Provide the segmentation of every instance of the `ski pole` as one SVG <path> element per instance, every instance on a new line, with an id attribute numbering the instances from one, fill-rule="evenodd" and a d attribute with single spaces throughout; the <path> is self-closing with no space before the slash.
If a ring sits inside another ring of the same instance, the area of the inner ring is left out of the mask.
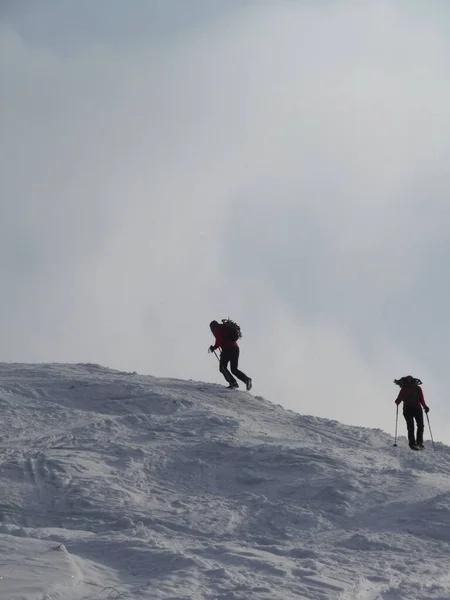
<path id="1" fill-rule="evenodd" d="M 397 437 L 398 419 L 398 410 L 399 406 L 397 403 L 396 414 L 395 432 L 395 440 L 393 446 L 396 447 L 397 447 Z"/>
<path id="2" fill-rule="evenodd" d="M 213 352 L 219 362 L 220 362 L 220 360 L 217 354 L 216 355 L 216 351 Z"/>
<path id="3" fill-rule="evenodd" d="M 428 423 L 430 434 L 431 439 L 434 451 L 435 451 L 435 446 L 432 434 L 430 423 L 428 415 L 428 413 L 426 413 L 426 415 Z"/>

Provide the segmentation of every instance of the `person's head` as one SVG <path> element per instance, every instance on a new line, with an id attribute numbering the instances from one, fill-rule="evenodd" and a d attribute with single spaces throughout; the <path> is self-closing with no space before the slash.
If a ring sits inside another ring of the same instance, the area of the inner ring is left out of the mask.
<path id="1" fill-rule="evenodd" d="M 213 320 L 214 321 L 211 321 L 209 325 L 211 332 L 213 332 L 219 327 L 219 323 L 217 321 Z"/>

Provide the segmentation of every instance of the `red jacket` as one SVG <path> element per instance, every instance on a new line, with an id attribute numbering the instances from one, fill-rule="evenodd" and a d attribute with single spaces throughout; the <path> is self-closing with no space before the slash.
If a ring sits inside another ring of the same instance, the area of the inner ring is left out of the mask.
<path id="1" fill-rule="evenodd" d="M 227 329 L 225 325 L 220 325 L 214 329 L 213 334 L 216 340 L 215 347 L 226 348 L 232 348 L 238 346 L 237 342 L 228 340 L 227 337 Z"/>
<path id="2" fill-rule="evenodd" d="M 409 407 L 416 407 L 421 406 L 426 409 L 426 405 L 421 387 L 417 385 L 413 385 L 411 386 L 406 386 L 402 387 L 395 402 L 398 406 L 403 400 L 404 404 L 404 408 Z"/>

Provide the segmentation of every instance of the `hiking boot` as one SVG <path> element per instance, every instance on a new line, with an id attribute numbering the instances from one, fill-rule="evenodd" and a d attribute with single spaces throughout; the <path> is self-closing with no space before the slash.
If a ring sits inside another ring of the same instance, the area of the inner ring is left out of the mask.
<path id="1" fill-rule="evenodd" d="M 230 385 L 226 387 L 229 389 L 234 389 L 239 387 L 238 383 L 237 382 L 233 382 L 229 384 Z"/>
<path id="2" fill-rule="evenodd" d="M 419 451 L 419 446 L 418 446 L 415 444 L 410 444 L 410 449 L 414 450 Z"/>
<path id="3" fill-rule="evenodd" d="M 423 443 L 418 443 L 417 445 L 420 450 L 424 450 L 425 448 Z"/>
<path id="4" fill-rule="evenodd" d="M 252 386 L 252 379 L 250 378 L 248 378 L 246 385 L 246 390 L 249 391 L 251 390 Z"/>

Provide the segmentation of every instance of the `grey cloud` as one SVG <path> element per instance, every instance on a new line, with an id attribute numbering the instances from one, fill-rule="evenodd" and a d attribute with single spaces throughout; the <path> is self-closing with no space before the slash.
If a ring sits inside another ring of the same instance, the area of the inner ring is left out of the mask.
<path id="1" fill-rule="evenodd" d="M 38 4 L 32 0 L 16 0 L 5 5 L 0 13 L 0 19 L 14 28 L 21 38 L 34 44 L 48 46 L 59 51 L 76 51 L 92 42 L 125 47 L 143 45 L 150 40 L 170 38 L 203 28 L 249 4 L 244 0 L 188 0 L 127 0 L 126 4 L 120 0 L 78 0 L 74 2 L 70 0 L 41 0 Z"/>
<path id="2" fill-rule="evenodd" d="M 387 1 L 374 5 L 281 3 L 277 5 L 246 4 L 240 11 L 218 2 L 209 13 L 203 6 L 177 23 L 168 3 L 165 24 L 170 40 L 147 29 L 143 11 L 157 20 L 162 4 L 130 5 L 123 28 L 119 18 L 104 36 L 97 17 L 80 9 L 80 20 L 73 24 L 52 11 L 53 26 L 76 39 L 77 53 L 62 52 L 58 42 L 39 24 L 39 41 L 11 25 L 1 30 L 0 70 L 8 92 L 1 97 L 2 131 L 2 204 L 8 218 L 2 221 L 3 324 L 7 333 L 0 345 L 3 360 L 87 360 L 158 375 L 218 380 L 215 362 L 204 352 L 210 341 L 207 323 L 230 314 L 243 324 L 242 366 L 253 375 L 256 391 L 297 410 L 390 429 L 393 388 L 390 380 L 411 370 L 426 381 L 431 397 L 438 398 L 445 382 L 448 290 L 445 273 L 449 211 L 446 203 L 449 126 L 448 41 L 436 26 L 423 25 L 409 6 Z"/>

